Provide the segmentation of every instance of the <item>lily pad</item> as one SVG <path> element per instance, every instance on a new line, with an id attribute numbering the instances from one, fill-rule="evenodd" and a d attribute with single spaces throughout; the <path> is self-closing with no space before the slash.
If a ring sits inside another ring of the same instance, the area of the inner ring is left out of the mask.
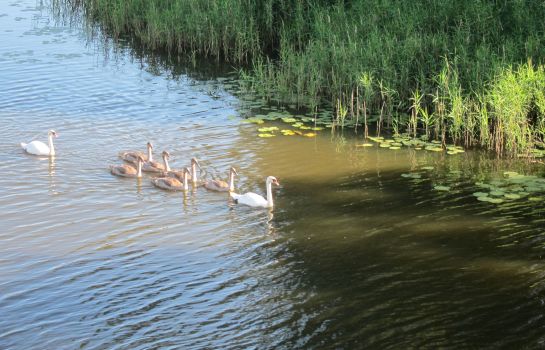
<path id="1" fill-rule="evenodd" d="M 302 136 L 309 137 L 314 137 L 318 135 L 316 133 L 308 132 L 310 133 L 306 133 Z"/>
<path id="2" fill-rule="evenodd" d="M 373 147 L 374 145 L 375 144 L 368 143 L 364 143 L 362 144 L 357 144 L 356 147 Z"/>
<path id="3" fill-rule="evenodd" d="M 292 117 L 284 117 L 282 118 L 281 118 L 283 122 L 288 123 L 293 123 L 297 122 L 297 119 L 296 119 Z"/>
<path id="4" fill-rule="evenodd" d="M 435 168 L 432 166 L 424 166 L 420 169 L 427 170 L 432 170 Z"/>
<path id="5" fill-rule="evenodd" d="M 272 131 L 276 131 L 280 129 L 279 128 L 275 126 L 271 126 L 273 127 L 263 127 L 258 129 L 259 132 L 262 133 L 267 133 Z"/>
<path id="6" fill-rule="evenodd" d="M 391 150 L 398 150 L 402 147 L 396 146 L 392 146 L 388 148 Z"/>
<path id="7" fill-rule="evenodd" d="M 488 202 L 496 204 L 499 204 L 504 202 L 504 200 L 500 198 L 489 198 Z"/>
<path id="8" fill-rule="evenodd" d="M 474 191 L 473 196 L 478 197 L 488 197 L 488 193 L 484 192 L 475 192 Z"/>
<path id="9" fill-rule="evenodd" d="M 520 199 L 521 197 L 520 195 L 513 193 L 507 193 L 503 195 L 505 196 L 504 197 L 508 199 Z"/>
<path id="10" fill-rule="evenodd" d="M 274 134 L 266 133 L 261 133 L 257 135 L 259 136 L 257 137 L 264 138 L 268 138 L 276 136 Z"/>
<path id="11" fill-rule="evenodd" d="M 417 173 L 405 173 L 401 174 L 401 177 L 407 178 L 420 179 L 421 177 L 421 175 Z"/>
<path id="12" fill-rule="evenodd" d="M 248 123 L 262 124 L 265 123 L 263 122 L 265 121 L 259 118 L 253 117 L 254 118 L 249 118 L 244 121 Z"/>
<path id="13" fill-rule="evenodd" d="M 433 187 L 435 188 L 434 189 L 438 191 L 450 191 L 451 188 L 448 186 L 437 185 Z"/>

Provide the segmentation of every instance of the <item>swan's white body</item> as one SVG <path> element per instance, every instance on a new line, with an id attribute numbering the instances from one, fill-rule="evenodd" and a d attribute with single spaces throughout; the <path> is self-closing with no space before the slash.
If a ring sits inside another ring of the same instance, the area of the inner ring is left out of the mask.
<path id="1" fill-rule="evenodd" d="M 267 198 L 252 192 L 250 192 L 243 194 L 237 194 L 230 191 L 230 196 L 239 203 L 242 204 L 254 207 L 258 207 L 271 208 L 274 206 L 272 192 L 272 184 L 279 185 L 279 184 L 276 178 L 272 176 L 268 176 L 266 182 Z"/>
<path id="2" fill-rule="evenodd" d="M 53 137 L 57 137 L 56 131 L 50 130 L 48 133 L 48 145 L 47 145 L 40 141 L 33 141 L 29 143 L 20 143 L 20 144 L 24 151 L 30 154 L 42 156 L 55 156 L 55 151 L 53 143 Z"/>

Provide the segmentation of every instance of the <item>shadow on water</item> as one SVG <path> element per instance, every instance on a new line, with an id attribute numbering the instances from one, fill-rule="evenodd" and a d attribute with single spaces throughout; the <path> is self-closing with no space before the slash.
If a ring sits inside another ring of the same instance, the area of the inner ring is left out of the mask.
<path id="1" fill-rule="evenodd" d="M 338 346 L 348 348 L 373 346 L 378 348 L 433 347 L 476 347 L 516 346 L 543 341 L 545 322 L 541 316 L 543 311 L 545 266 L 542 257 L 545 240 L 540 229 L 529 223 L 532 219 L 541 218 L 543 207 L 522 216 L 516 215 L 518 209 L 479 214 L 480 206 L 470 195 L 453 207 L 446 209 L 445 204 L 456 196 L 448 195 L 412 205 L 412 190 L 399 181 L 399 173 L 381 172 L 381 180 L 386 186 L 377 186 L 377 178 L 353 175 L 346 183 L 332 185 L 332 181 L 290 181 L 282 191 L 282 208 L 275 217 L 284 233 L 289 259 L 296 273 L 297 282 L 310 290 L 309 300 L 295 307 L 298 315 L 312 315 L 299 334 L 300 340 L 307 338 L 306 346 Z M 517 235 L 517 242 L 505 245 L 503 239 Z M 519 337 L 522 330 L 527 336 Z"/>

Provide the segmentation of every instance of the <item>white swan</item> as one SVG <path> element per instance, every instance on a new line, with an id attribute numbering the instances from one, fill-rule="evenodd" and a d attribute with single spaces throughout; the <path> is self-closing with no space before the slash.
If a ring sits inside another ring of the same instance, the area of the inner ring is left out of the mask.
<path id="1" fill-rule="evenodd" d="M 235 168 L 231 167 L 229 173 L 228 182 L 227 182 L 220 180 L 209 180 L 204 183 L 204 187 L 209 190 L 225 192 L 229 191 L 232 192 L 234 191 L 234 176 L 238 174 Z"/>
<path id="2" fill-rule="evenodd" d="M 250 192 L 243 194 L 237 194 L 230 191 L 230 195 L 237 203 L 243 204 L 254 207 L 273 208 L 272 184 L 278 186 L 280 185 L 277 179 L 273 176 L 268 176 L 266 180 L 266 185 L 267 197 L 266 199 L 260 195 Z"/>
<path id="3" fill-rule="evenodd" d="M 138 157 L 137 160 L 137 166 L 136 170 L 133 166 L 125 164 L 121 165 L 110 165 L 110 170 L 113 175 L 124 177 L 139 178 L 143 177 L 142 176 L 142 165 L 144 161 L 142 157 Z"/>
<path id="4" fill-rule="evenodd" d="M 183 174 L 181 183 L 177 178 L 173 177 L 168 177 L 152 178 L 152 184 L 160 188 L 168 190 L 181 190 L 186 191 L 189 189 L 187 176 L 188 178 L 189 168 L 185 168 L 181 171 Z"/>
<path id="5" fill-rule="evenodd" d="M 25 143 L 20 143 L 21 146 L 27 153 L 35 155 L 44 156 L 55 156 L 55 151 L 53 143 L 53 138 L 58 136 L 54 130 L 50 130 L 48 133 L 48 145 L 47 145 L 40 141 L 33 141 L 27 144 Z"/>
<path id="6" fill-rule="evenodd" d="M 127 151 L 121 152 L 119 153 L 119 157 L 123 159 L 125 161 L 132 163 L 136 165 L 137 163 L 137 158 L 140 157 L 146 161 L 153 161 L 153 157 L 152 153 L 153 145 L 149 142 L 147 142 L 147 157 L 143 152 L 137 151 Z"/>

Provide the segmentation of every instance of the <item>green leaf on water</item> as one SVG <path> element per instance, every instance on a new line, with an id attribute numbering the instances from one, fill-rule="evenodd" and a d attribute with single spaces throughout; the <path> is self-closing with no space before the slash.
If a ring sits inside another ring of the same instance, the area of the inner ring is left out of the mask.
<path id="1" fill-rule="evenodd" d="M 474 191 L 473 196 L 478 197 L 488 197 L 488 193 L 484 192 L 475 192 Z"/>
<path id="2" fill-rule="evenodd" d="M 433 187 L 435 188 L 434 189 L 438 191 L 450 191 L 451 188 L 448 186 L 437 185 Z"/>

